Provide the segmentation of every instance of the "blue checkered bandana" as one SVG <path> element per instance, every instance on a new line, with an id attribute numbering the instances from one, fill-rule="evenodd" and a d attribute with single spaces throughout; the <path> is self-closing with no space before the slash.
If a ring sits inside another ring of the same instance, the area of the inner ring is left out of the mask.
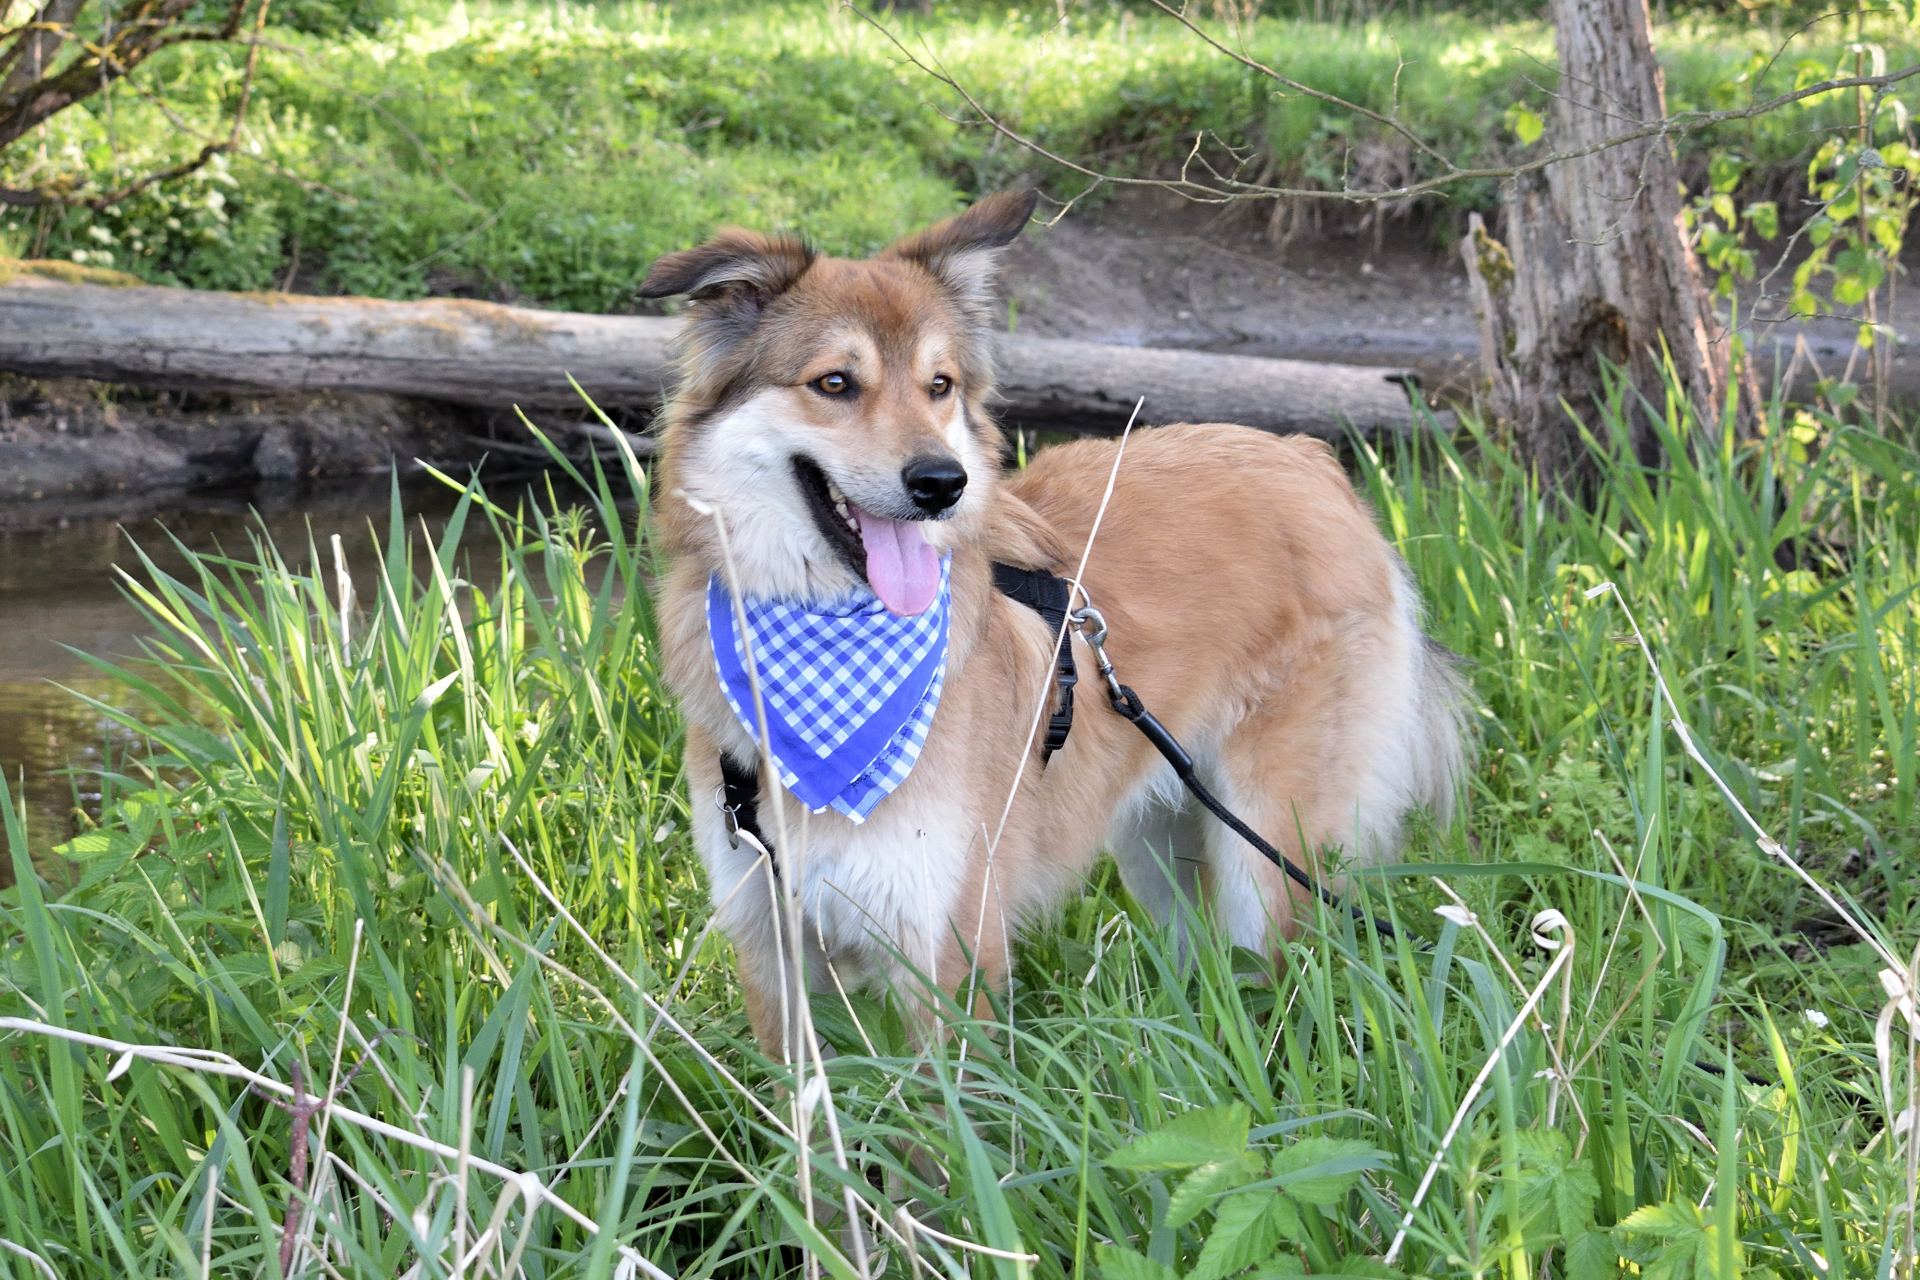
<path id="1" fill-rule="evenodd" d="M 921 751 L 942 691 L 947 658 L 951 607 L 948 558 L 942 558 L 940 589 L 933 605 L 917 617 L 896 617 L 865 588 L 842 601 L 825 605 L 759 599 L 744 602 L 774 758 L 785 786 L 815 813 L 831 807 L 858 824 L 906 778 Z M 711 576 L 706 600 L 709 634 L 721 685 L 737 719 L 752 737 L 759 738 L 752 694 L 730 596 L 718 574 Z"/>

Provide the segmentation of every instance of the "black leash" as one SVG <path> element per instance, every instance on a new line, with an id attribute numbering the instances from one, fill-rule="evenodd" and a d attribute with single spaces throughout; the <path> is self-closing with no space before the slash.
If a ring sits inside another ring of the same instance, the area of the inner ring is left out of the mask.
<path id="1" fill-rule="evenodd" d="M 1203 785 L 1199 778 L 1192 759 L 1171 732 L 1148 711 L 1132 688 L 1120 683 L 1104 650 L 1107 629 L 1103 616 L 1090 606 L 1073 613 L 1074 621 L 1091 629 L 1083 635 L 1096 656 L 1099 674 L 1105 679 L 1110 703 L 1116 712 L 1135 726 L 1164 757 L 1187 790 L 1219 820 L 1244 839 L 1295 882 L 1336 910 L 1343 906 L 1341 899 L 1252 829 Z M 1397 935 L 1389 924 L 1354 907 L 1347 907 L 1354 919 L 1368 923 L 1386 940 L 1397 940 Z"/>
<path id="2" fill-rule="evenodd" d="M 1295 882 L 1338 911 L 1343 905 L 1339 898 L 1251 828 L 1207 789 L 1198 777 L 1193 760 L 1176 739 L 1144 706 L 1133 690 L 1119 682 L 1103 648 L 1107 630 L 1103 617 L 1091 606 L 1075 611 L 1071 609 L 1074 587 L 1071 581 L 1043 571 L 996 563 L 992 566 L 994 585 L 1004 596 L 1036 612 L 1061 637 L 1056 655 L 1054 676 L 1059 705 L 1049 718 L 1046 736 L 1041 745 L 1043 765 L 1066 743 L 1073 724 L 1073 691 L 1078 679 L 1070 640 L 1075 625 L 1084 628 L 1083 635 L 1096 657 L 1113 709 L 1140 730 L 1172 767 L 1179 780 L 1201 804 Z M 719 755 L 723 781 L 720 803 L 730 840 L 737 846 L 740 831 L 748 834 L 771 855 L 774 850 L 758 825 L 759 776 L 757 766 L 741 764 L 723 750 Z M 1385 939 L 1398 940 L 1389 924 L 1349 906 L 1353 918 L 1368 922 Z M 777 879 L 778 862 L 772 862 Z"/>

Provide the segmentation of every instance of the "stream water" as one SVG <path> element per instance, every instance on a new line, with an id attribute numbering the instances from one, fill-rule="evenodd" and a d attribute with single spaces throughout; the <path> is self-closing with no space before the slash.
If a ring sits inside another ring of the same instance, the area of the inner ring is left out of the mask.
<path id="1" fill-rule="evenodd" d="M 292 568 L 306 565 L 309 540 L 330 560 L 329 539 L 339 533 L 350 565 L 369 565 L 374 554 L 372 529 L 387 530 L 391 482 L 379 475 L 326 487 L 183 495 L 172 507 L 124 524 L 111 518 L 68 519 L 55 528 L 0 533 L 0 760 L 17 805 L 24 790 L 29 848 L 37 859 L 81 829 L 80 812 L 98 814 L 103 763 L 115 767 L 141 749 L 138 736 L 75 695 L 80 692 L 117 706 L 133 705 L 125 691 L 71 650 L 108 658 L 137 657 L 152 628 L 122 591 L 115 565 L 142 576 L 135 543 L 168 573 L 186 568 L 172 538 L 197 551 L 223 549 L 239 558 L 251 556 L 250 534 L 266 529 Z M 422 523 L 437 538 L 458 497 L 438 481 L 406 483 L 402 499 L 417 536 Z M 484 521 L 473 521 L 469 537 L 492 541 Z M 0 857 L 0 885 L 12 883 L 11 864 Z"/>

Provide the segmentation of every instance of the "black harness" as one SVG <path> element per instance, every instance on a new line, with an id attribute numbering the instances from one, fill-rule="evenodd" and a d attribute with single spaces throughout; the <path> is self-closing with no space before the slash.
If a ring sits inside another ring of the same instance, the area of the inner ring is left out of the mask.
<path id="1" fill-rule="evenodd" d="M 1131 688 L 1119 683 L 1100 643 L 1106 632 L 1102 622 L 1098 634 L 1090 636 L 1114 711 L 1138 728 L 1171 766 L 1179 780 L 1201 804 L 1295 882 L 1337 910 L 1342 905 L 1339 898 L 1252 829 L 1202 784 L 1192 759 L 1175 738 L 1144 706 Z M 1049 717 L 1046 736 L 1041 747 L 1043 764 L 1066 743 L 1073 724 L 1073 690 L 1079 679 L 1071 646 L 1072 627 L 1067 626 L 1074 587 L 1070 581 L 1043 571 L 996 563 L 992 566 L 994 586 L 1006 597 L 1037 612 L 1060 639 L 1053 672 L 1059 707 Z M 740 764 L 723 750 L 719 754 L 723 781 L 721 805 L 730 839 L 737 846 L 737 833 L 746 832 L 772 855 L 773 847 L 758 824 L 759 776 L 757 766 Z M 1388 923 L 1372 917 L 1372 927 L 1389 941 L 1398 937 Z M 1368 920 L 1358 907 L 1349 908 L 1355 919 Z M 770 857 L 773 873 L 778 879 L 778 860 Z"/>

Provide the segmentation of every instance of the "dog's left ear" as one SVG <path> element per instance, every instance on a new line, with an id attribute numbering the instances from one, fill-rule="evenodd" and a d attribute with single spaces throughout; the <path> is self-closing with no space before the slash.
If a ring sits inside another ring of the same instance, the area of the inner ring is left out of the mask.
<path id="1" fill-rule="evenodd" d="M 1040 196 L 1035 190 L 997 192 L 984 198 L 964 212 L 929 229 L 903 239 L 881 253 L 882 258 L 904 259 L 922 266 L 944 284 L 966 308 L 977 309 L 987 303 L 1002 252 L 1025 229 Z"/>

